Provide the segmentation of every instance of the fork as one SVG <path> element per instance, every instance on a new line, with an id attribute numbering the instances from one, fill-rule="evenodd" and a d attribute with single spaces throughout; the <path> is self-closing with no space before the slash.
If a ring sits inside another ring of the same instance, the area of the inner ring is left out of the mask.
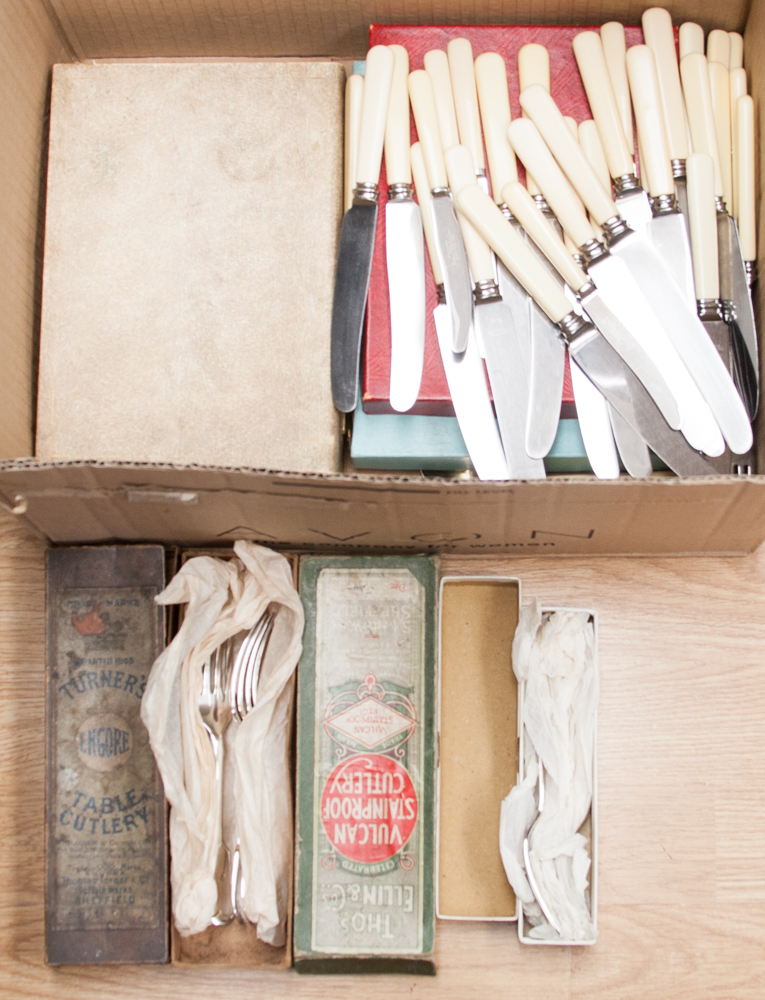
<path id="1" fill-rule="evenodd" d="M 204 664 L 202 674 L 202 688 L 198 703 L 198 709 L 202 723 L 210 738 L 215 759 L 215 786 L 220 834 L 220 843 L 216 864 L 215 875 L 218 888 L 218 905 L 212 920 L 214 926 L 223 926 L 233 920 L 233 913 L 230 909 L 230 900 L 222 889 L 229 882 L 230 857 L 223 838 L 223 776 L 224 746 L 223 737 L 232 717 L 228 694 L 231 671 L 231 654 L 233 639 L 228 639 L 213 651 Z"/>
<path id="2" fill-rule="evenodd" d="M 270 604 L 266 611 L 255 624 L 240 648 L 231 677 L 229 693 L 229 706 L 231 714 L 240 724 L 255 705 L 257 700 L 257 687 L 262 664 L 279 607 Z M 244 890 L 241 866 L 240 840 L 238 836 L 231 864 L 231 907 L 235 918 L 242 924 L 246 921 L 239 904 Z"/>

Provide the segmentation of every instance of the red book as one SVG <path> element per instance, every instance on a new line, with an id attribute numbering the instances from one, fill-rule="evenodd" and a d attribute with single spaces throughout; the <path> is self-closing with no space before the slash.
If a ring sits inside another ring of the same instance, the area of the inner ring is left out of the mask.
<path id="1" fill-rule="evenodd" d="M 444 49 L 452 38 L 466 37 L 471 42 L 474 57 L 488 51 L 501 53 L 507 66 L 512 118 L 520 117 L 517 54 L 522 45 L 535 42 L 546 47 L 550 55 L 551 93 L 562 112 L 580 122 L 592 117 L 572 48 L 573 37 L 588 28 L 581 26 L 481 26 L 373 25 L 370 30 L 370 46 L 381 44 L 400 44 L 408 50 L 411 70 L 422 69 L 424 54 L 432 49 Z M 366 413 L 394 413 L 389 401 L 390 362 L 391 348 L 389 297 L 385 248 L 385 204 L 388 196 L 384 162 L 380 178 L 380 209 L 378 214 L 377 235 L 368 299 L 363 357 L 362 405 Z M 441 360 L 432 314 L 437 302 L 435 286 L 426 252 L 427 319 L 423 376 L 417 403 L 409 412 L 413 414 L 454 416 L 454 412 Z M 562 403 L 562 416 L 575 416 L 574 400 L 567 358 Z M 643 42 L 642 29 L 626 27 L 627 47 Z M 418 141 L 412 116 L 411 142 Z M 520 179 L 525 180 L 525 173 L 519 161 L 518 166 Z"/>

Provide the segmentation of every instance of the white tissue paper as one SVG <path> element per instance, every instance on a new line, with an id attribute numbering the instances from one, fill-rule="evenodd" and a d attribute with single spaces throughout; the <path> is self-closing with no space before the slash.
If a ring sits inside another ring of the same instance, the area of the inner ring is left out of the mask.
<path id="1" fill-rule="evenodd" d="M 594 628 L 588 613 L 560 611 L 543 615 L 537 600 L 522 608 L 513 646 L 513 665 L 519 683 L 525 683 L 523 710 L 525 780 L 514 787 L 502 804 L 500 820 L 500 850 L 508 879 L 523 906 L 525 918 L 531 926 L 528 936 L 542 940 L 593 941 L 597 936 L 590 910 L 588 873 L 591 865 L 586 838 L 577 832 L 590 811 L 592 801 L 595 728 L 599 683 L 594 652 Z M 522 848 L 524 837 L 528 837 L 531 868 L 539 893 L 560 928 L 561 935 L 548 923 L 535 899 L 525 872 Z M 545 795 L 543 812 L 538 812 L 538 783 L 540 759 L 543 770 Z"/>
<path id="2" fill-rule="evenodd" d="M 285 943 L 292 849 L 292 813 L 289 753 L 290 681 L 301 654 L 304 614 L 287 559 L 277 553 L 246 541 L 237 541 L 231 561 L 199 556 L 188 561 L 156 600 L 162 604 L 187 604 L 182 626 L 172 642 L 153 665 L 142 702 L 142 719 L 146 725 L 170 806 L 171 883 L 175 926 L 183 936 L 200 932 L 209 925 L 217 907 L 216 863 L 221 839 L 221 821 L 215 789 L 215 761 L 211 742 L 197 711 L 204 662 L 223 641 L 253 626 L 272 602 L 280 605 L 261 671 L 255 706 L 240 725 L 233 719 L 225 733 L 225 788 L 233 785 L 234 795 L 225 794 L 224 839 L 232 852 L 239 837 L 244 889 L 242 908 L 261 940 L 278 947 Z"/>

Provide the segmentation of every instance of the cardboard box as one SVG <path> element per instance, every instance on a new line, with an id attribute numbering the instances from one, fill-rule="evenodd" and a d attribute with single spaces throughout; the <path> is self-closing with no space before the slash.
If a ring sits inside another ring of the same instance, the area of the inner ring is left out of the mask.
<path id="1" fill-rule="evenodd" d="M 589 841 L 591 864 L 589 874 L 590 908 L 593 924 L 597 928 L 598 872 L 598 828 L 597 813 L 598 793 L 597 770 L 597 717 L 595 727 L 595 739 L 593 763 L 593 794 L 590 812 L 579 830 Z M 543 940 L 532 938 L 528 935 L 528 928 L 524 918 L 522 901 L 517 899 L 517 915 L 519 940 L 524 944 L 550 946 L 593 946 L 597 941 Z M 525 692 L 525 682 L 518 685 L 518 703 L 519 763 L 518 782 L 523 781 L 525 775 L 524 762 L 524 730 L 522 724 L 523 701 Z M 560 607 L 543 607 L 541 612 L 569 611 L 589 614 L 594 626 L 594 647 L 595 667 L 599 672 L 598 653 L 598 625 L 597 612 L 591 609 Z"/>
<path id="2" fill-rule="evenodd" d="M 435 739 L 434 710 L 436 589 L 438 566 L 434 558 L 377 557 L 304 557 L 300 564 L 300 591 L 306 615 L 303 655 L 299 666 L 295 921 L 295 968 L 300 973 L 402 973 L 433 976 L 434 907 L 433 903 L 434 771 Z"/>
<path id="3" fill-rule="evenodd" d="M 687 481 L 656 477 L 651 481 L 597 482 L 586 476 L 536 483 L 495 483 L 431 480 L 418 476 L 296 474 L 290 470 L 178 467 L 165 463 L 104 462 L 97 454 L 75 461 L 38 462 L 32 456 L 39 318 L 46 137 L 46 106 L 52 63 L 114 58 L 307 57 L 321 53 L 339 61 L 363 57 L 368 46 L 369 10 L 363 5 L 350 5 L 339 20 L 327 0 L 318 0 L 309 9 L 295 0 L 257 6 L 246 0 L 199 0 L 193 4 L 127 0 L 30 0 L 22 4 L 3 4 L 0 15 L 0 133 L 3 137 L 3 185 L 0 194 L 0 224 L 6 263 L 0 274 L 0 332 L 2 417 L 0 431 L 0 502 L 20 513 L 55 542 L 75 543 L 138 539 L 206 546 L 245 536 L 270 545 L 341 551 L 436 551 L 470 553 L 747 553 L 765 540 L 765 479 L 760 476 Z M 696 6 L 691 15 L 706 27 L 744 31 L 750 90 L 758 100 L 765 89 L 765 7 L 732 0 L 710 7 Z M 572 1 L 552 8 L 540 0 L 525 0 L 510 16 L 524 22 L 600 23 L 615 18 L 637 20 L 642 9 L 611 0 L 586 8 Z M 407 21 L 442 22 L 466 16 L 452 4 L 435 6 L 416 0 L 406 8 Z M 483 0 L 469 9 L 475 24 L 503 16 Z M 668 6 L 679 23 L 690 15 L 687 7 L 675 2 Z"/>
<path id="4" fill-rule="evenodd" d="M 223 927 L 208 926 L 202 933 L 184 937 L 177 930 L 170 912 L 170 956 L 172 964 L 183 967 L 187 966 L 281 970 L 290 968 L 292 963 L 293 913 L 293 880 L 291 872 L 290 877 L 286 943 L 280 947 L 274 947 L 258 939 L 257 927 L 249 923 L 240 924 L 235 921 Z M 197 549 L 181 551 L 180 560 L 181 567 L 193 558 L 202 556 L 227 560 L 234 558 L 233 548 L 228 547 L 216 549 Z M 293 581 L 297 587 L 298 557 L 293 555 L 286 555 L 292 567 Z M 177 630 L 182 622 L 185 605 L 168 607 L 178 609 Z M 294 804 L 294 784 L 286 790 Z M 294 719 L 293 715 L 291 738 L 294 742 Z M 292 762 L 294 775 L 294 748 L 293 744 Z M 294 712 L 294 695 L 292 704 Z"/>
<path id="5" fill-rule="evenodd" d="M 517 920 L 515 895 L 507 880 L 499 851 L 500 805 L 518 779 L 518 685 L 512 667 L 512 644 L 520 609 L 520 582 L 513 578 L 494 576 L 448 576 L 441 579 L 439 610 L 438 717 L 439 753 L 437 776 L 437 916 L 442 919 L 508 921 Z"/>

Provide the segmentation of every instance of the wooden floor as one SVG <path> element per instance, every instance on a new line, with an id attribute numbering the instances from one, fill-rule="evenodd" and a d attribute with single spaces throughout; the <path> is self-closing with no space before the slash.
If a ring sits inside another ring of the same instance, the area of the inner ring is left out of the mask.
<path id="1" fill-rule="evenodd" d="M 602 691 L 599 725 L 600 864 L 599 943 L 592 949 L 529 948 L 518 945 L 514 926 L 440 923 L 437 932 L 437 978 L 302 978 L 293 973 L 180 970 L 167 967 L 47 968 L 43 961 L 44 687 L 44 543 L 9 516 L 0 516 L 0 866 L 0 997 L 117 998 L 304 997 L 423 997 L 582 1000 L 603 998 L 691 1000 L 765 998 L 765 552 L 746 558 L 674 558 L 444 559 L 445 571 L 475 570 L 520 576 L 526 596 L 537 595 L 546 603 L 599 608 Z"/>

